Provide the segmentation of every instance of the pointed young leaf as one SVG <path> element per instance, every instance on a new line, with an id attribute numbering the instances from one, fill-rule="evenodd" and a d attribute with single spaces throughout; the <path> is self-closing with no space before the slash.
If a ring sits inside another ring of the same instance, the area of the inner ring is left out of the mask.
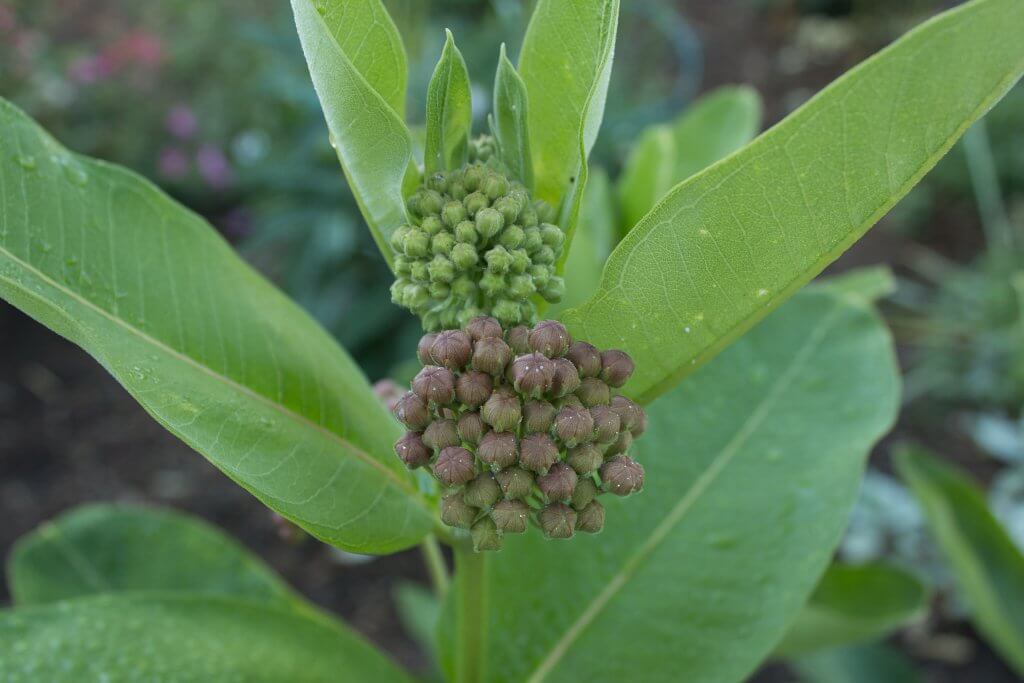
<path id="1" fill-rule="evenodd" d="M 564 316 L 573 334 L 599 346 L 621 348 L 632 355 L 638 367 L 627 392 L 643 401 L 651 401 L 730 343 L 829 264 L 894 205 L 937 161 L 965 130 L 1016 82 L 1024 69 L 1024 3 L 1019 0 L 975 0 L 931 20 L 838 80 L 785 120 L 739 152 L 674 188 L 618 245 L 604 270 L 601 286 L 590 301 Z"/>
<path id="2" fill-rule="evenodd" d="M 33 607 L 0 611 L 0 679 L 8 683 L 80 683 L 100 680 L 107 683 L 244 681 L 248 683 L 326 683 L 337 681 L 409 682 L 409 678 L 383 655 L 338 622 L 323 617 L 263 603 L 222 597 L 134 593 L 90 597 Z"/>
<path id="3" fill-rule="evenodd" d="M 826 572 L 780 644 L 776 647 L 774 656 L 781 658 L 793 658 L 817 651 L 879 639 L 921 615 L 926 606 L 927 589 L 915 576 L 894 566 L 879 564 L 852 566 L 833 564 Z"/>
<path id="4" fill-rule="evenodd" d="M 299 35 L 312 79 L 326 118 L 328 128 L 349 184 L 379 248 L 390 265 L 393 256 L 389 241 L 390 233 L 407 222 L 402 190 L 412 159 L 412 139 L 404 120 L 407 71 L 405 52 L 396 28 L 380 0 L 291 0 Z"/>
<path id="5" fill-rule="evenodd" d="M 611 70 L 619 13 L 619 0 L 538 0 L 525 36 L 518 70 L 525 82 L 530 104 L 529 121 L 536 196 L 561 209 L 559 222 L 567 234 L 567 245 L 561 261 L 567 256 L 582 199 L 587 170 L 586 158 L 596 140 L 603 116 Z"/>
<path id="6" fill-rule="evenodd" d="M 918 449 L 908 448 L 897 455 L 896 467 L 923 507 L 930 531 L 947 558 L 959 588 L 971 609 L 973 621 L 987 640 L 1019 675 L 1024 676 L 1024 556 L 989 510 L 982 492 L 962 474 Z"/>
<path id="7" fill-rule="evenodd" d="M 471 86 L 468 72 L 463 56 L 455 45 L 451 31 L 446 30 L 446 42 L 428 87 L 426 115 L 426 135 L 424 161 L 425 173 L 429 175 L 440 171 L 457 169 L 466 164 L 469 138 L 472 126 Z"/>
<path id="8" fill-rule="evenodd" d="M 619 186 L 623 231 L 628 232 L 672 187 L 729 155 L 751 141 L 759 131 L 762 109 L 760 97 L 751 87 L 730 86 L 717 89 L 698 100 L 670 125 L 653 127 L 644 133 L 625 166 Z"/>
<path id="9" fill-rule="evenodd" d="M 520 180 L 523 184 L 532 189 L 534 184 L 533 165 L 531 157 L 527 91 L 524 82 L 507 57 L 504 43 L 502 43 L 496 75 L 493 100 L 494 132 L 500 150 L 501 158 L 514 177 Z"/>
<path id="10" fill-rule="evenodd" d="M 87 595 L 133 591 L 155 591 L 205 593 L 239 597 L 291 606 L 300 599 L 270 568 L 236 541 L 201 520 L 168 510 L 120 505 L 97 504 L 83 506 L 61 516 L 18 540 L 8 561 L 8 580 L 12 597 L 18 606 L 63 600 Z"/>
<path id="11" fill-rule="evenodd" d="M 141 178 L 118 167 L 70 154 L 14 106 L 0 100 L 0 296 L 93 355 L 158 421 L 270 507 L 323 540 L 357 552 L 390 552 L 416 543 L 433 526 L 433 512 L 391 449 L 402 430 L 373 394 L 358 366 L 315 321 L 244 263 L 211 227 Z"/>
<path id="12" fill-rule="evenodd" d="M 849 516 L 869 448 L 891 426 L 898 407 L 898 375 L 890 336 L 880 320 L 868 308 L 824 292 L 804 292 L 696 375 L 650 406 L 647 432 L 635 441 L 633 453 L 646 469 L 644 490 L 624 501 L 605 495 L 606 527 L 598 536 L 580 535 L 568 542 L 547 541 L 535 532 L 505 539 L 504 551 L 487 557 L 486 592 L 480 599 L 487 610 L 485 680 L 499 682 L 584 681 L 591 680 L 667 682 L 686 681 L 740 682 L 771 652 L 805 602 L 829 562 Z"/>

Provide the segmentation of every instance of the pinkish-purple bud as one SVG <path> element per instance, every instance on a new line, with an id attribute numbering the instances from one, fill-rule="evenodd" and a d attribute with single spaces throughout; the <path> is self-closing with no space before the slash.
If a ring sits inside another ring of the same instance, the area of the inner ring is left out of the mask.
<path id="1" fill-rule="evenodd" d="M 433 466 L 434 474 L 440 482 L 448 486 L 454 486 L 467 483 L 475 477 L 476 473 L 473 454 L 461 447 L 453 446 L 442 450 Z"/>
<path id="2" fill-rule="evenodd" d="M 529 337 L 530 329 L 524 326 L 517 326 L 510 329 L 507 334 L 507 341 L 509 346 L 516 355 L 523 355 L 531 352 L 529 344 Z"/>
<path id="3" fill-rule="evenodd" d="M 495 476 L 506 498 L 511 499 L 522 499 L 527 497 L 533 489 L 534 483 L 534 476 L 529 472 L 519 467 L 513 466 L 498 472 Z"/>
<path id="4" fill-rule="evenodd" d="M 555 422 L 555 434 L 569 449 L 579 444 L 588 442 L 593 439 L 594 422 L 589 410 L 583 407 L 564 406 L 557 415 Z"/>
<path id="5" fill-rule="evenodd" d="M 493 381 L 491 375 L 478 371 L 468 371 L 459 376 L 456 382 L 455 393 L 460 403 L 471 408 L 476 408 L 484 404 L 491 394 L 493 387 Z"/>
<path id="6" fill-rule="evenodd" d="M 603 528 L 605 520 L 605 511 L 602 505 L 597 501 L 592 501 L 578 513 L 576 528 L 582 532 L 594 534 L 600 532 Z"/>
<path id="7" fill-rule="evenodd" d="M 411 430 L 418 431 L 423 429 L 430 423 L 430 414 L 425 402 L 411 391 L 405 393 L 397 402 L 393 412 L 397 419 Z"/>
<path id="8" fill-rule="evenodd" d="M 571 344 L 566 357 L 575 365 L 579 372 L 580 378 L 595 377 L 599 375 L 602 369 L 601 355 L 598 349 L 587 342 L 577 341 Z"/>
<path id="9" fill-rule="evenodd" d="M 503 500 L 496 503 L 490 514 L 495 523 L 497 530 L 506 533 L 522 533 L 526 530 L 530 509 L 528 505 L 520 500 Z"/>
<path id="10" fill-rule="evenodd" d="M 555 397 L 561 397 L 574 392 L 580 387 L 581 381 L 576 367 L 566 358 L 557 358 L 552 361 L 554 365 L 555 369 L 550 391 L 551 395 Z"/>
<path id="11" fill-rule="evenodd" d="M 467 504 L 464 500 L 461 492 L 456 492 L 444 497 L 441 503 L 441 518 L 444 523 L 449 526 L 458 528 L 469 529 L 472 525 L 473 521 L 477 514 L 478 510 Z"/>
<path id="12" fill-rule="evenodd" d="M 554 539 L 567 539 L 573 536 L 577 519 L 577 513 L 570 507 L 562 503 L 552 503 L 541 509 L 538 515 L 538 520 L 545 536 Z"/>
<path id="13" fill-rule="evenodd" d="M 596 441 L 600 443 L 611 443 L 617 438 L 620 428 L 620 416 L 610 406 L 602 405 L 598 405 L 589 409 L 594 421 L 594 432 Z"/>
<path id="14" fill-rule="evenodd" d="M 454 371 L 462 370 L 469 361 L 473 351 L 471 339 L 465 331 L 459 330 L 446 330 L 439 333 L 430 346 L 430 356 L 434 363 Z"/>
<path id="15" fill-rule="evenodd" d="M 627 382 L 634 372 L 635 366 L 633 361 L 629 355 L 619 349 L 605 350 L 601 354 L 602 367 L 601 374 L 601 378 L 609 385 L 613 387 L 621 387 Z"/>
<path id="16" fill-rule="evenodd" d="M 398 456 L 406 465 L 410 469 L 414 469 L 429 464 L 431 453 L 423 441 L 420 434 L 416 432 L 408 432 L 395 443 L 395 451 Z"/>
<path id="17" fill-rule="evenodd" d="M 513 382 L 515 389 L 525 396 L 532 398 L 539 398 L 550 389 L 554 376 L 555 367 L 553 361 L 538 352 L 517 357 L 512 365 Z"/>
<path id="18" fill-rule="evenodd" d="M 462 440 L 470 444 L 474 445 L 478 444 L 486 431 L 486 427 L 478 412 L 468 412 L 459 417 L 457 425 L 457 431 Z"/>
<path id="19" fill-rule="evenodd" d="M 557 446 L 546 433 L 537 433 L 523 436 L 520 446 L 520 462 L 523 467 L 538 473 L 546 472 L 558 459 L 559 453 Z"/>
<path id="20" fill-rule="evenodd" d="M 611 398 L 610 390 L 607 384 L 599 378 L 584 378 L 575 393 L 580 399 L 584 406 L 591 407 L 601 405 L 608 405 Z"/>
<path id="21" fill-rule="evenodd" d="M 441 405 L 449 405 L 455 397 L 455 376 L 447 369 L 439 366 L 427 365 L 415 377 L 412 382 L 412 391 L 425 402 Z"/>
<path id="22" fill-rule="evenodd" d="M 528 343 L 531 349 L 550 358 L 565 356 L 571 342 L 571 338 L 565 326 L 558 321 L 550 320 L 539 321 L 528 336 Z"/>
<path id="23" fill-rule="evenodd" d="M 501 378 L 512 357 L 512 352 L 508 345 L 500 338 L 487 337 L 479 340 L 475 343 L 472 358 L 472 366 L 475 370 L 487 373 Z"/>
<path id="24" fill-rule="evenodd" d="M 551 428 L 554 423 L 556 413 L 556 409 L 551 403 L 540 400 L 534 400 L 526 403 L 523 408 L 523 426 L 526 433 L 547 433 Z"/>
<path id="25" fill-rule="evenodd" d="M 472 319 L 465 328 L 470 337 L 474 342 L 486 338 L 503 338 L 503 331 L 501 325 L 495 318 L 487 316 L 479 316 Z"/>
<path id="26" fill-rule="evenodd" d="M 537 484 L 540 489 L 549 500 L 566 500 L 571 497 L 578 480 L 576 472 L 567 464 L 559 462 L 552 465 L 546 474 L 538 477 Z"/>
<path id="27" fill-rule="evenodd" d="M 489 465 L 499 468 L 505 468 L 515 464 L 519 456 L 517 446 L 515 434 L 510 432 L 501 432 L 489 431 L 482 437 L 477 448 L 477 454 L 481 460 Z"/>
<path id="28" fill-rule="evenodd" d="M 604 463 L 600 469 L 600 476 L 605 488 L 616 495 L 625 496 L 642 489 L 644 477 L 644 468 L 627 456 L 619 455 Z"/>
<path id="29" fill-rule="evenodd" d="M 440 419 L 432 422 L 425 430 L 422 437 L 423 443 L 435 452 L 439 452 L 445 448 L 452 446 L 458 446 L 461 442 L 455 421 L 450 419 Z"/>
<path id="30" fill-rule="evenodd" d="M 428 333 L 422 337 L 418 343 L 417 350 L 417 357 L 422 365 L 429 365 L 433 363 L 430 353 L 430 349 L 434 341 L 437 337 L 437 333 Z"/>

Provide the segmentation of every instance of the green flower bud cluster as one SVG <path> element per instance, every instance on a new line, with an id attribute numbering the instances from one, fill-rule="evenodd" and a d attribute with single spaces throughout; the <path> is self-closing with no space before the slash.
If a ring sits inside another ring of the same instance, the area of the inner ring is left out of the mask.
<path id="1" fill-rule="evenodd" d="M 498 157 L 496 140 L 491 135 L 483 134 L 470 142 L 468 150 L 469 161 L 473 163 L 477 162 L 482 163 L 496 163 Z"/>
<path id="2" fill-rule="evenodd" d="M 533 201 L 523 185 L 509 180 L 496 166 L 477 162 L 453 172 L 435 174 L 407 200 L 413 224 L 397 229 L 390 240 L 396 254 L 394 264 L 396 279 L 391 290 L 392 300 L 421 316 L 425 330 L 435 331 L 463 326 L 478 315 L 491 315 L 506 325 L 534 322 L 537 310 L 531 298 L 535 294 L 550 302 L 559 301 L 564 292 L 564 281 L 555 274 L 555 263 L 562 251 L 564 232 L 554 224 L 554 210 L 543 201 Z"/>
<path id="3" fill-rule="evenodd" d="M 519 326 L 504 328 L 496 318 L 481 316 L 470 321 L 465 328 L 425 334 L 418 347 L 418 359 L 425 365 L 412 382 L 412 389 L 398 400 L 392 412 L 410 430 L 395 444 L 395 452 L 409 468 L 427 467 L 444 488 L 440 514 L 445 525 L 470 530 L 477 550 L 500 550 L 505 533 L 524 533 L 531 522 L 549 538 L 571 538 L 576 531 L 598 533 L 604 525 L 605 511 L 598 498 L 607 492 L 624 497 L 643 488 L 644 469 L 626 453 L 647 425 L 643 409 L 617 392 L 634 372 L 633 360 L 621 350 L 600 351 L 586 342 L 573 341 L 565 327 L 556 321 L 541 321 L 533 327 Z"/>

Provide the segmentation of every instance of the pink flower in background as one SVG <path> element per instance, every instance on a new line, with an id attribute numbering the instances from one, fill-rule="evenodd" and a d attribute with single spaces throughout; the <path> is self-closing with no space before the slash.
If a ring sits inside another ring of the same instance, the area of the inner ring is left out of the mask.
<path id="1" fill-rule="evenodd" d="M 221 189 L 230 184 L 232 177 L 230 166 L 222 150 L 212 144 L 205 144 L 199 150 L 196 156 L 196 160 L 200 175 L 212 188 Z"/>
<path id="2" fill-rule="evenodd" d="M 156 67 L 162 62 L 164 53 L 163 41 L 158 35 L 142 30 L 134 30 L 104 50 L 104 56 L 112 59 L 117 68 L 121 68 L 135 64 L 147 67 Z"/>
<path id="3" fill-rule="evenodd" d="M 189 157 L 181 149 L 170 147 L 162 150 L 159 155 L 158 166 L 159 173 L 164 177 L 171 180 L 180 180 L 188 174 L 190 167 Z"/>
<path id="4" fill-rule="evenodd" d="M 109 60 L 99 57 L 90 55 L 77 58 L 68 66 L 68 76 L 71 81 L 81 84 L 92 84 L 110 75 L 112 68 Z"/>
<path id="5" fill-rule="evenodd" d="M 12 9 L 5 4 L 0 4 L 0 32 L 11 32 L 17 27 L 17 22 Z"/>
<path id="6" fill-rule="evenodd" d="M 192 138 L 196 133 L 198 129 L 198 121 L 192 109 L 183 103 L 172 107 L 167 116 L 165 123 L 168 131 L 177 138 L 185 140 Z"/>

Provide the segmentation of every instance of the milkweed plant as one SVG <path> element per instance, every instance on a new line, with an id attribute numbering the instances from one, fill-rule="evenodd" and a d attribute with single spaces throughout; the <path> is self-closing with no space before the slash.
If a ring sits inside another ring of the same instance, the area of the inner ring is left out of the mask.
<path id="1" fill-rule="evenodd" d="M 93 355 L 157 421 L 280 515 L 324 542 L 353 553 L 386 554 L 421 545 L 432 582 L 424 639 L 441 678 L 454 681 L 741 681 L 767 659 L 790 657 L 892 629 L 922 606 L 921 588 L 894 568 L 830 566 L 871 448 L 896 418 L 900 382 L 891 337 L 871 306 L 885 273 L 859 273 L 807 284 L 882 217 L 1019 78 L 1024 70 L 1024 6 L 1019 0 L 973 0 L 928 21 L 850 71 L 760 136 L 758 96 L 747 88 L 722 88 L 674 122 L 645 130 L 617 183 L 587 161 L 600 129 L 615 49 L 620 0 L 538 0 L 514 62 L 502 45 L 486 127 L 474 131 L 468 67 L 449 32 L 427 92 L 425 130 L 414 134 L 406 121 L 407 60 L 401 37 L 380 0 L 291 0 L 296 26 L 334 148 L 370 232 L 394 275 L 392 300 L 421 318 L 424 335 L 414 353 L 423 366 L 391 410 L 381 405 L 354 361 L 307 314 L 239 259 L 210 226 L 143 179 L 122 168 L 70 153 L 14 106 L 0 100 L 0 297 Z M 170 512 L 93 505 L 63 516 L 18 542 L 7 567 L 14 607 L 0 612 L 0 678 L 6 681 L 404 681 L 411 677 L 340 621 L 312 606 L 237 544 L 199 522 Z M 860 587 L 856 613 L 846 621 L 835 591 Z M 879 605 L 879 584 L 904 600 Z"/>

